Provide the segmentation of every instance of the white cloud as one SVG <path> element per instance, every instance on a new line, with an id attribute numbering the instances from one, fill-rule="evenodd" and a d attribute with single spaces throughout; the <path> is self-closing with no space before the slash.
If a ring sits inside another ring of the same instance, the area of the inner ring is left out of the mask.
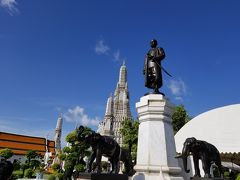
<path id="1" fill-rule="evenodd" d="M 109 50 L 110 50 L 109 46 L 107 46 L 106 43 L 105 45 L 103 40 L 99 40 L 96 44 L 95 48 L 95 52 L 98 54 L 106 54 L 107 55 Z"/>
<path id="2" fill-rule="evenodd" d="M 169 81 L 167 86 L 175 97 L 176 100 L 183 101 L 182 95 L 183 96 L 184 94 L 185 96 L 187 92 L 185 83 L 184 82 L 182 79 L 177 79 L 179 80 L 171 80 Z"/>
<path id="3" fill-rule="evenodd" d="M 18 13 L 18 9 L 16 8 L 17 2 L 16 0 L 0 0 L 0 6 L 6 9 L 10 15 L 13 15 L 14 13 Z"/>
<path id="4" fill-rule="evenodd" d="M 183 102 L 183 98 L 179 96 L 175 97 L 175 100 Z"/>
<path id="5" fill-rule="evenodd" d="M 117 51 L 113 53 L 114 61 L 117 62 L 121 62 L 126 61 L 126 59 L 121 57 L 120 56 L 120 50 L 117 50 Z"/>
<path id="6" fill-rule="evenodd" d="M 67 112 L 63 114 L 64 119 L 68 122 L 74 122 L 78 125 L 82 124 L 83 125 L 88 126 L 86 125 L 98 126 L 99 122 L 100 122 L 100 118 L 96 117 L 94 119 L 90 118 L 89 118 L 87 114 L 85 114 L 84 110 L 85 109 L 79 106 L 77 106 L 72 109 L 68 109 L 68 111 Z"/>
<path id="7" fill-rule="evenodd" d="M 119 61 L 120 59 L 120 51 L 118 50 L 113 54 L 114 60 L 115 61 Z"/>
<path id="8" fill-rule="evenodd" d="M 126 61 L 126 58 L 121 57 L 120 51 L 118 48 L 116 51 L 112 51 L 109 46 L 105 44 L 103 40 L 99 40 L 99 42 L 98 40 L 95 46 L 95 52 L 100 55 L 101 54 L 113 57 L 113 61 L 116 62 L 121 62 Z"/>

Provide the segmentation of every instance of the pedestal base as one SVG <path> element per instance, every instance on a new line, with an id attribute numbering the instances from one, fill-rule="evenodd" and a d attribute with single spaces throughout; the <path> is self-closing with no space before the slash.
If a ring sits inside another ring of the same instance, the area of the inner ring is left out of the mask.
<path id="1" fill-rule="evenodd" d="M 173 130 L 171 122 L 172 121 L 171 116 L 173 112 L 173 107 L 171 103 L 164 96 L 160 94 L 149 94 L 149 95 L 141 97 L 140 102 L 137 103 L 136 106 L 139 117 L 139 123 L 140 121 L 138 136 L 137 163 L 134 168 L 137 172 L 135 176 L 133 176 L 133 180 L 184 180 L 181 176 L 181 168 L 179 167 L 177 159 L 175 159 L 176 151 Z"/>
<path id="2" fill-rule="evenodd" d="M 77 179 L 78 180 L 128 180 L 128 176 L 127 175 L 119 174 L 104 174 L 88 173 L 81 173 Z"/>
<path id="3" fill-rule="evenodd" d="M 183 178 L 178 174 L 181 172 L 181 168 L 177 167 L 159 166 L 150 166 L 146 167 L 142 166 L 135 166 L 134 169 L 137 170 L 137 173 L 133 176 L 132 180 L 183 180 Z"/>

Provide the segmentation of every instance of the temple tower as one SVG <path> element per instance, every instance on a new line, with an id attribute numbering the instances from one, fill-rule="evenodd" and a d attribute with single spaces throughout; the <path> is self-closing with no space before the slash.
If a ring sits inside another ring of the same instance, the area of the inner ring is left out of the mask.
<path id="1" fill-rule="evenodd" d="M 57 121 L 57 125 L 56 126 L 54 139 L 56 148 L 56 153 L 58 153 L 61 149 L 61 141 L 62 127 L 63 120 L 62 115 L 60 115 Z"/>
<path id="2" fill-rule="evenodd" d="M 113 126 L 114 117 L 113 114 L 113 100 L 112 95 L 110 95 L 107 101 L 105 116 L 104 115 L 104 120 L 100 123 L 99 127 L 98 132 L 102 134 L 102 135 L 111 136 L 113 137 L 114 133 L 112 128 Z"/>
<path id="3" fill-rule="evenodd" d="M 115 91 L 114 96 L 110 95 L 107 102 L 106 111 L 105 116 L 103 122 L 100 123 L 97 132 L 98 132 L 103 135 L 105 135 L 112 136 L 121 146 L 122 142 L 122 137 L 120 133 L 121 124 L 124 119 L 132 119 L 129 103 L 129 94 L 127 80 L 127 70 L 124 62 L 120 69 L 119 78 Z"/>

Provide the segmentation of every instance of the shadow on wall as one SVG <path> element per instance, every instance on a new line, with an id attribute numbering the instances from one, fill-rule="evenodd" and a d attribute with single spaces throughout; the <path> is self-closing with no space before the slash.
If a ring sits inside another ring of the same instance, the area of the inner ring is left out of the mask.
<path id="1" fill-rule="evenodd" d="M 139 174 L 133 176 L 132 180 L 145 180 L 145 177 L 143 173 L 139 173 Z"/>

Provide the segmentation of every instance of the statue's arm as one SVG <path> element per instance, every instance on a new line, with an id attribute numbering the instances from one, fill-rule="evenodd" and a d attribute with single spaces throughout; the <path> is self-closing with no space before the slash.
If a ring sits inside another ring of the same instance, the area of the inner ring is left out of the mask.
<path id="1" fill-rule="evenodd" d="M 159 57 L 161 61 L 162 60 L 166 57 L 165 52 L 163 48 L 158 48 L 159 53 Z"/>

